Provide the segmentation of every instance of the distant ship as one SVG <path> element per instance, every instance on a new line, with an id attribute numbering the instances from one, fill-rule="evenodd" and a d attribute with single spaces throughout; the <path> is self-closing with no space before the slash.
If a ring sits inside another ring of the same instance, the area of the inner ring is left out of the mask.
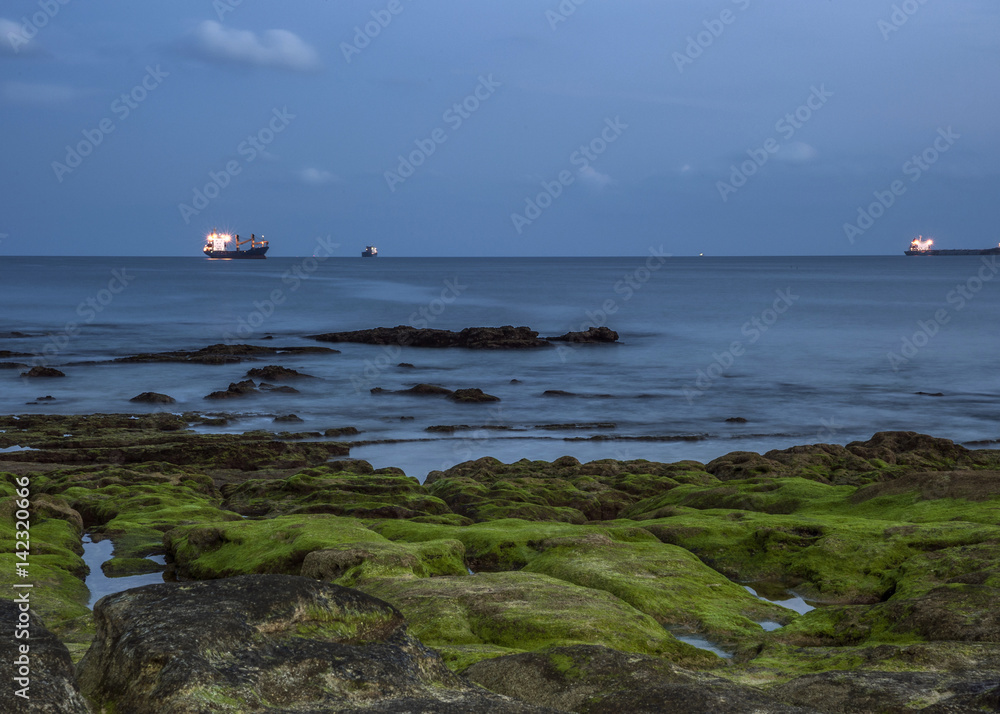
<path id="1" fill-rule="evenodd" d="M 366 246 L 366 249 L 361 253 L 361 257 L 378 257 L 378 251 L 376 247 L 372 245 Z"/>
<path id="2" fill-rule="evenodd" d="M 974 255 L 996 255 L 1000 254 L 1000 246 L 986 249 L 932 249 L 933 241 L 919 236 L 911 241 L 909 250 L 905 251 L 905 255 L 910 256 L 920 255 L 921 256 L 951 256 Z"/>
<path id="3" fill-rule="evenodd" d="M 204 252 L 209 259 L 265 259 L 269 246 L 266 240 L 256 240 L 255 235 L 251 234 L 251 239 L 240 241 L 239 236 L 214 231 L 207 236 Z M 250 243 L 250 249 L 240 249 L 245 243 Z M 231 241 L 234 245 L 234 249 L 228 249 Z"/>

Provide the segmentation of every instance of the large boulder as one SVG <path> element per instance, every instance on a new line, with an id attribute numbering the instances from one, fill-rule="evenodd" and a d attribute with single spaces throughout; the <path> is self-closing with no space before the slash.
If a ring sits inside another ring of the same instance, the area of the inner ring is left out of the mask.
<path id="1" fill-rule="evenodd" d="M 11 600 L 1 599 L 0 604 L 0 674 L 4 684 L 0 694 L 0 711 L 30 714 L 91 714 L 92 710 L 81 695 L 76 682 L 74 668 L 69 651 L 32 611 L 22 612 L 19 605 Z M 21 646 L 28 646 L 27 658 L 28 662 L 27 683 L 17 680 L 26 673 L 19 671 L 22 665 L 15 660 L 25 655 Z M 18 638 L 15 634 L 17 625 L 21 616 L 26 619 L 28 638 Z M 25 697 L 18 695 L 19 690 Z"/>
<path id="2" fill-rule="evenodd" d="M 93 646 L 79 665 L 81 690 L 100 708 L 134 714 L 186 714 L 200 712 L 383 711 L 538 712 L 542 710 L 481 690 L 453 674 L 436 654 L 407 634 L 402 614 L 388 604 L 357 591 L 293 576 L 245 576 L 220 580 L 148 586 L 105 597 L 94 606 L 97 631 Z"/>

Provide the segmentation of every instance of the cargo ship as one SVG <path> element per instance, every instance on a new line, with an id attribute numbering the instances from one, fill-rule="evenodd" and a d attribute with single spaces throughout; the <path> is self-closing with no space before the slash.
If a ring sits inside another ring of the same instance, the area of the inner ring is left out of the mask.
<path id="1" fill-rule="evenodd" d="M 368 245 L 361 255 L 363 257 L 378 257 L 378 251 L 376 247 L 372 245 Z"/>
<path id="2" fill-rule="evenodd" d="M 986 249 L 933 249 L 933 239 L 924 239 L 921 235 L 911 241 L 909 250 L 905 251 L 905 255 L 910 256 L 920 255 L 921 256 L 959 256 L 982 255 L 1000 255 L 1000 246 Z"/>
<path id="3" fill-rule="evenodd" d="M 234 235 L 213 231 L 207 238 L 203 251 L 209 259 L 264 259 L 269 248 L 267 240 L 257 240 L 253 233 L 250 239 L 240 240 L 239 235 Z M 249 249 L 240 249 L 247 243 L 251 244 Z M 233 245 L 233 250 L 228 246 L 231 241 Z"/>

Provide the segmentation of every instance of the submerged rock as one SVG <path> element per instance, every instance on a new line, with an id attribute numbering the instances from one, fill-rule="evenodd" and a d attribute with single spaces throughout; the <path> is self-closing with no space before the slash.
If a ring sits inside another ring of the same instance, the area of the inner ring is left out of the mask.
<path id="1" fill-rule="evenodd" d="M 224 399 L 237 398 L 258 392 L 256 383 L 251 380 L 244 380 L 237 383 L 230 383 L 229 387 L 225 390 L 213 392 L 203 398 L 208 399 Z"/>
<path id="2" fill-rule="evenodd" d="M 65 377 L 66 375 L 59 370 L 54 368 L 36 365 L 26 372 L 21 373 L 20 377 L 31 378 L 44 378 Z"/>
<path id="3" fill-rule="evenodd" d="M 550 341 L 556 341 L 576 343 L 610 343 L 617 342 L 619 338 L 618 333 L 605 326 L 599 327 L 590 327 L 586 331 L 574 332 L 568 332 L 560 336 L 546 338 Z"/>
<path id="4" fill-rule="evenodd" d="M 305 374 L 292 369 L 276 365 L 270 365 L 260 368 L 252 368 L 244 375 L 248 378 L 272 381 L 280 381 L 290 379 L 313 378 L 312 375 Z"/>
<path id="5" fill-rule="evenodd" d="M 524 326 L 518 327 L 509 326 L 495 327 L 470 327 L 457 332 L 439 329 L 419 328 L 401 325 L 391 328 L 382 327 L 357 331 L 329 333 L 309 336 L 310 339 L 327 342 L 350 342 L 380 345 L 393 345 L 435 348 L 458 347 L 472 349 L 515 349 L 534 348 L 550 346 L 551 343 L 538 337 L 538 332 Z"/>
<path id="6" fill-rule="evenodd" d="M 81 690 L 102 708 L 139 714 L 179 714 L 183 712 L 221 711 L 242 712 L 379 710 L 499 712 L 538 711 L 473 686 L 448 670 L 438 655 L 407 634 L 403 616 L 389 604 L 360 592 L 299 577 L 274 575 L 240 577 L 210 581 L 147 586 L 102 598 L 95 607 L 97 630 L 93 645 L 79 665 Z"/>
<path id="7" fill-rule="evenodd" d="M 172 404 L 177 401 L 173 398 L 164 394 L 153 392 L 144 392 L 130 399 L 130 402 L 157 404 Z"/>
<path id="8" fill-rule="evenodd" d="M 115 359 L 114 362 L 133 363 L 168 362 L 187 362 L 212 365 L 237 363 L 255 359 L 261 356 L 320 353 L 336 354 L 338 350 L 321 347 L 295 347 L 277 348 L 255 345 L 233 345 L 220 343 L 193 351 L 175 351 L 159 353 L 146 353 Z"/>

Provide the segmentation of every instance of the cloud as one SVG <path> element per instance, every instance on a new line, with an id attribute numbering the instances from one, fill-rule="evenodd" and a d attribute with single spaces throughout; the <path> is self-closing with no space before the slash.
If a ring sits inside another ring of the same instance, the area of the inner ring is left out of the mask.
<path id="1" fill-rule="evenodd" d="M 51 106 L 69 103 L 83 96 L 87 96 L 90 92 L 69 85 L 19 82 L 12 81 L 4 83 L 3 90 L 3 96 L 10 103 Z"/>
<path id="2" fill-rule="evenodd" d="M 297 172 L 296 177 L 301 183 L 312 186 L 316 186 L 340 180 L 339 178 L 329 171 L 310 167 Z"/>
<path id="3" fill-rule="evenodd" d="M 578 174 L 582 182 L 598 190 L 605 188 L 609 184 L 613 183 L 613 179 L 608 175 L 597 171 L 591 165 L 579 170 Z"/>
<path id="4" fill-rule="evenodd" d="M 322 66 L 317 51 L 292 32 L 278 29 L 264 31 L 260 36 L 251 31 L 226 28 L 216 21 L 206 20 L 197 27 L 190 39 L 189 49 L 197 56 L 206 61 L 299 71 L 313 71 Z"/>
<path id="5" fill-rule="evenodd" d="M 782 146 L 775 156 L 778 160 L 790 163 L 805 163 L 810 161 L 818 156 L 817 150 L 810 145 L 802 142 L 794 142 Z"/>

